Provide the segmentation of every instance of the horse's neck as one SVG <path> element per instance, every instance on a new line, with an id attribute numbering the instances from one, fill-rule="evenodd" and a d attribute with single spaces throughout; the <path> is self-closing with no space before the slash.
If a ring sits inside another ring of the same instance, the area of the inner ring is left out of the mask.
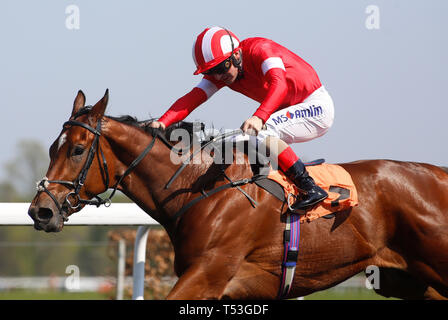
<path id="1" fill-rule="evenodd" d="M 156 140 L 155 144 L 148 154 L 142 159 L 140 163 L 129 175 L 123 182 L 121 190 L 131 199 L 162 224 L 165 221 L 169 221 L 169 216 L 174 214 L 181 206 L 188 194 L 181 194 L 169 201 L 168 200 L 173 191 L 186 187 L 190 187 L 192 182 L 206 169 L 204 165 L 199 165 L 187 166 L 182 173 L 182 177 L 176 180 L 172 187 L 166 190 L 165 185 L 174 174 L 181 164 L 175 163 L 170 159 L 175 155 L 170 154 L 170 149 L 160 141 Z M 116 122 L 116 125 L 105 131 L 106 137 L 116 158 L 115 176 L 121 176 L 129 166 L 143 151 L 151 142 L 153 137 L 136 128 Z M 163 206 L 164 216 L 159 212 L 153 212 L 156 208 L 156 204 Z"/>

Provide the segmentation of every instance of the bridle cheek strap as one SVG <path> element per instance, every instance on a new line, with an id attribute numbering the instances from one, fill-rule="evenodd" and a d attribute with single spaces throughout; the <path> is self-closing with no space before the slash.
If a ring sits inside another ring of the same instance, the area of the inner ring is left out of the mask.
<path id="1" fill-rule="evenodd" d="M 37 190 L 42 191 L 49 195 L 55 204 L 65 221 L 67 221 L 66 213 L 63 209 L 63 205 L 66 204 L 69 208 L 77 210 L 82 204 L 93 204 L 98 206 L 109 202 L 110 201 L 105 201 L 96 196 L 96 200 L 91 200 L 81 199 L 79 195 L 81 189 L 84 184 L 88 171 L 91 166 L 96 153 L 96 150 L 99 146 L 99 138 L 101 135 L 101 120 L 97 121 L 96 129 L 82 122 L 74 120 L 69 120 L 63 124 L 63 127 L 70 126 L 79 126 L 86 129 L 95 134 L 94 139 L 88 153 L 86 161 L 83 167 L 75 181 L 55 180 L 50 180 L 45 176 L 38 184 Z M 48 188 L 49 183 L 56 183 L 65 185 L 74 189 L 75 190 L 67 194 L 62 205 L 58 202 L 55 196 Z M 106 185 L 105 192 L 108 188 L 109 178 L 106 161 L 103 152 L 101 151 L 102 160 L 105 165 Z M 70 200 L 70 198 L 77 198 L 77 205 L 73 204 Z"/>

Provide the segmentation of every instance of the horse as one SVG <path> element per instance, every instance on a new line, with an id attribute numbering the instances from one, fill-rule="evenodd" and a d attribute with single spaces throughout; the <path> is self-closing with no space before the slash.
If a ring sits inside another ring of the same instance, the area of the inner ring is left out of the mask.
<path id="1" fill-rule="evenodd" d="M 257 202 L 257 206 L 253 206 L 244 194 L 235 188 L 226 188 L 195 203 L 180 216 L 176 214 L 184 205 L 208 190 L 226 184 L 225 179 L 218 174 L 211 155 L 200 152 L 201 163 L 188 163 L 177 179 L 166 189 L 166 184 L 180 166 L 169 159 L 173 151 L 173 143 L 165 140 L 166 134 L 158 129 L 143 128 L 135 118 L 105 116 L 109 95 L 108 90 L 94 106 L 85 107 L 85 94 L 80 90 L 76 96 L 70 118 L 50 148 L 50 163 L 47 173 L 30 205 L 28 214 L 34 221 L 34 229 L 49 232 L 60 232 L 67 219 L 88 204 L 106 204 L 97 196 L 112 186 L 121 191 L 165 228 L 173 245 L 175 254 L 175 269 L 178 279 L 166 299 L 277 299 L 280 282 L 285 216 L 282 212 L 282 202 L 255 184 L 246 184 L 239 187 Z M 448 299 L 448 171 L 431 164 L 380 159 L 358 161 L 340 164 L 351 175 L 358 192 L 359 206 L 336 213 L 333 219 L 320 219 L 301 225 L 300 249 L 293 282 L 287 298 L 299 297 L 332 287 L 375 265 L 380 272 L 380 284 L 373 289 L 380 295 L 405 299 Z M 243 163 L 227 165 L 225 175 L 231 179 L 250 178 L 253 174 L 246 154 Z"/>

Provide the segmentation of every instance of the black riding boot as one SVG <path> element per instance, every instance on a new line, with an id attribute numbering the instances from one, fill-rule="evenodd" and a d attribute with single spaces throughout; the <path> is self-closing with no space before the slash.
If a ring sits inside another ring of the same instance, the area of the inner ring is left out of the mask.
<path id="1" fill-rule="evenodd" d="M 317 185 L 315 183 L 312 177 L 308 173 L 302 161 L 298 160 L 294 165 L 289 168 L 286 173 L 287 177 L 293 181 L 298 187 L 307 192 L 301 199 L 297 200 L 291 207 L 295 210 L 301 210 L 309 208 L 312 206 L 328 197 L 328 193 Z"/>

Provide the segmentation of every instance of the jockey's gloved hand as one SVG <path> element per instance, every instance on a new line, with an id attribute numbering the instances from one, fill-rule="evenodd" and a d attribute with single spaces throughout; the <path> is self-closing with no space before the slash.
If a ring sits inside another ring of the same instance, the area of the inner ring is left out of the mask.
<path id="1" fill-rule="evenodd" d="M 251 135 L 258 135 L 259 131 L 262 130 L 263 124 L 263 120 L 256 116 L 252 116 L 252 117 L 245 121 L 240 127 L 243 132 L 248 134 Z"/>
<path id="2" fill-rule="evenodd" d="M 164 130 L 165 130 L 165 126 L 162 122 L 156 121 L 154 121 L 150 123 L 149 126 L 153 128 L 158 128 Z"/>

